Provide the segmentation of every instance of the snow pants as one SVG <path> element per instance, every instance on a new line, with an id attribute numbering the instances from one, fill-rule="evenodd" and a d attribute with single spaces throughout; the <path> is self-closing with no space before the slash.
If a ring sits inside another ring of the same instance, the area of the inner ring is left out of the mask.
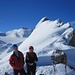
<path id="1" fill-rule="evenodd" d="M 35 75 L 36 71 L 36 64 L 34 64 L 31 66 L 27 64 L 27 75 Z"/>
<path id="2" fill-rule="evenodd" d="M 18 75 L 20 72 L 20 75 L 27 75 L 25 71 L 23 70 L 25 69 L 19 70 L 15 70 L 14 68 L 14 75 Z"/>

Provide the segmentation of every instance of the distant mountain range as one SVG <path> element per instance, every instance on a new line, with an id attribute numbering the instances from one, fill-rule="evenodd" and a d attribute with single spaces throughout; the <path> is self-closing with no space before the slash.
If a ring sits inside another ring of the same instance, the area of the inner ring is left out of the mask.
<path id="1" fill-rule="evenodd" d="M 33 29 L 29 28 L 24 28 L 23 26 L 23 28 L 11 30 L 12 31 L 8 31 L 5 33 L 0 32 L 0 36 L 4 36 L 17 37 L 27 37 L 32 33 Z"/>

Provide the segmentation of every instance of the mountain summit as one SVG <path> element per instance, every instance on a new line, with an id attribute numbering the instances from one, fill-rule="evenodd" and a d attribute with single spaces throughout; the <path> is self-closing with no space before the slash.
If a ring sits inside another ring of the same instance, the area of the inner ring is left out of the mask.
<path id="1" fill-rule="evenodd" d="M 28 37 L 31 33 L 33 30 L 30 28 L 24 28 L 23 26 L 23 28 L 12 30 L 7 32 L 6 34 L 7 36 L 16 37 Z"/>
<path id="2" fill-rule="evenodd" d="M 51 21 L 46 17 L 43 17 L 38 23 L 36 26 L 37 27 L 39 27 L 40 23 L 47 21 Z"/>
<path id="3" fill-rule="evenodd" d="M 72 38 L 68 36 L 71 34 L 72 34 L 73 30 L 73 29 L 70 25 L 69 23 L 64 23 L 61 21 L 57 19 L 58 20 L 52 21 L 51 21 L 45 17 L 43 18 L 42 18 L 36 26 L 36 27 L 33 31 L 31 35 L 26 39 L 28 40 L 26 40 L 21 44 L 19 48 L 23 50 L 25 50 L 25 46 L 28 47 L 30 45 L 32 45 L 38 48 L 43 48 L 49 45 L 57 46 L 55 44 L 55 43 L 59 38 L 62 44 L 63 43 L 67 44 L 66 39 L 69 43 L 70 40 L 68 40 Z"/>
<path id="4" fill-rule="evenodd" d="M 43 17 L 40 21 L 40 22 L 44 22 L 50 19 L 46 18 L 48 17 Z"/>

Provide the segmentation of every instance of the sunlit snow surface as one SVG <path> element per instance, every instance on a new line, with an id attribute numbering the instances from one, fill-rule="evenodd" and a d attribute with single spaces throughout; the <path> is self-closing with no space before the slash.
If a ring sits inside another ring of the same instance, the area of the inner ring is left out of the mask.
<path id="1" fill-rule="evenodd" d="M 38 56 L 39 60 L 37 63 L 37 66 L 36 75 L 39 75 L 41 73 L 45 75 L 53 75 L 54 73 L 52 63 L 50 56 L 52 55 L 55 50 L 55 49 L 59 49 L 64 51 L 67 55 L 68 60 L 68 64 L 70 64 L 70 65 L 75 67 L 75 53 L 74 55 L 75 51 L 75 48 L 67 45 L 69 42 L 71 38 L 70 35 L 73 31 L 73 29 L 70 25 L 69 23 L 64 24 L 58 20 L 52 21 L 48 20 L 44 21 L 45 18 L 43 18 L 36 26 L 31 35 L 24 41 L 23 42 L 19 47 L 19 50 L 23 52 L 21 53 L 24 53 L 24 57 L 27 51 L 28 51 L 28 47 L 31 45 L 35 46 L 34 47 L 34 50 Z M 5 72 L 7 72 L 11 75 L 13 75 L 13 71 L 11 67 L 10 66 L 8 61 L 10 56 L 13 52 L 8 48 L 8 49 L 4 51 L 6 52 L 3 52 L 0 56 L 1 60 L 0 58 L 0 75 L 4 75 Z M 64 65 L 60 64 L 57 64 L 56 67 L 56 75 L 65 75 L 64 70 Z M 75 75 L 75 72 L 68 67 L 67 66 L 67 71 L 68 75 Z M 18 39 L 16 40 L 13 40 L 13 44 L 14 42 L 14 41 L 18 42 L 20 40 Z M 6 39 L 7 41 L 9 40 L 7 39 Z"/>

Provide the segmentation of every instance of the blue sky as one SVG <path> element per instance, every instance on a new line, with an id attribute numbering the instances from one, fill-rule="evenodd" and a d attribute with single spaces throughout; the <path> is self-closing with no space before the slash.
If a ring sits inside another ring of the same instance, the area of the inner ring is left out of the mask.
<path id="1" fill-rule="evenodd" d="M 51 20 L 55 20 L 59 18 L 60 19 L 64 22 L 71 22 L 73 25 L 75 22 L 75 0 L 0 0 L 0 30 L 1 32 L 5 32 L 12 29 L 16 29 L 22 27 L 30 28 L 34 28 L 35 26 L 41 18 L 45 16 L 49 18 Z"/>

